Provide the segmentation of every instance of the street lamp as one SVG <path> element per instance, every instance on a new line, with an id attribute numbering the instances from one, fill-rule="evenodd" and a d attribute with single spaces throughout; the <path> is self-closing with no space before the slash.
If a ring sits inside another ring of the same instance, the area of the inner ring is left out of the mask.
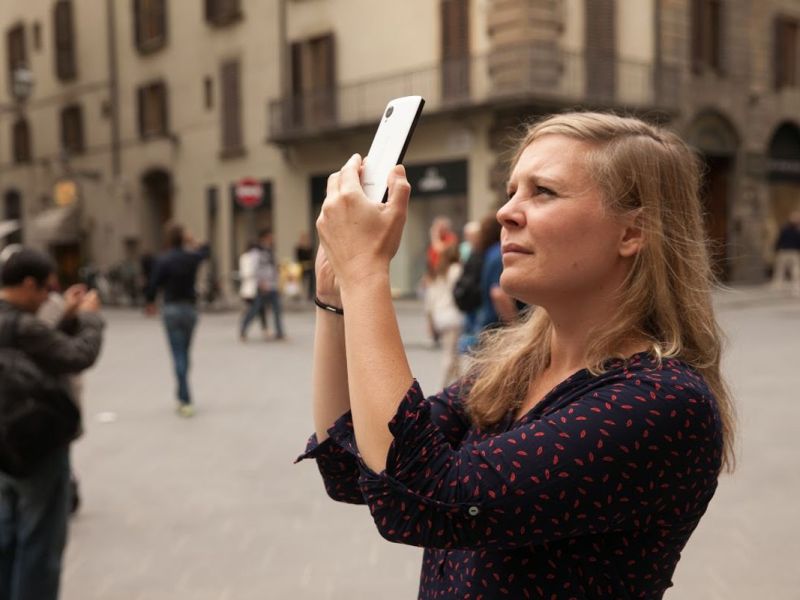
<path id="1" fill-rule="evenodd" d="M 24 102 L 31 96 L 35 81 L 31 70 L 24 66 L 19 66 L 14 69 L 12 76 L 12 94 L 15 100 L 19 102 Z"/>

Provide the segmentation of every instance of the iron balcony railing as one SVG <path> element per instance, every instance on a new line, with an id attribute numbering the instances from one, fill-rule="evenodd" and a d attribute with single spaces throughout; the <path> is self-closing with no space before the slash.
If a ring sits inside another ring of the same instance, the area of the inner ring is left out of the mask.
<path id="1" fill-rule="evenodd" d="M 275 100 L 269 103 L 269 140 L 278 143 L 288 143 L 373 123 L 390 98 L 414 94 L 426 97 L 426 114 L 473 107 L 541 102 L 558 106 L 577 104 L 643 110 L 676 111 L 679 104 L 679 68 L 587 53 L 573 53 L 542 45 L 528 45 L 493 51 L 486 55 L 446 61 L 431 67 L 345 85 L 332 89 Z"/>

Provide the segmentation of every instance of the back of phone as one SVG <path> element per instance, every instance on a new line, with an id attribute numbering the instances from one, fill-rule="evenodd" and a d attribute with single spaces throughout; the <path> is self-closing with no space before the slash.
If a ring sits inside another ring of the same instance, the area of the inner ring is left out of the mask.
<path id="1" fill-rule="evenodd" d="M 409 96 L 391 100 L 386 107 L 377 131 L 364 162 L 364 168 L 362 176 L 362 187 L 369 198 L 377 202 L 385 201 L 387 193 L 387 179 L 393 167 L 401 162 L 406 150 L 415 126 L 424 104 L 424 99 L 419 96 Z"/>

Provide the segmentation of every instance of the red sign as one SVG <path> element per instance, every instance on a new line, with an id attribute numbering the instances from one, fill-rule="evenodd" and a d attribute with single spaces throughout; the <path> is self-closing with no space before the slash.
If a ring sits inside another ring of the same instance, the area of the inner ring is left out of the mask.
<path id="1" fill-rule="evenodd" d="M 235 184 L 235 197 L 236 201 L 241 207 L 248 208 L 254 208 L 258 206 L 262 203 L 263 195 L 263 189 L 261 183 L 257 180 L 253 178 L 243 178 Z"/>

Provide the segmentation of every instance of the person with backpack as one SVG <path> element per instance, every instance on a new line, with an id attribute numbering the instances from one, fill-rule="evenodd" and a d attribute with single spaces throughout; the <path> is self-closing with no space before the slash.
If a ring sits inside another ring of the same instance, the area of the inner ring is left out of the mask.
<path id="1" fill-rule="evenodd" d="M 502 272 L 502 258 L 500 252 L 500 233 L 501 227 L 494 214 L 488 214 L 480 221 L 480 231 L 475 245 L 453 290 L 454 300 L 459 309 L 466 314 L 464 330 L 459 343 L 460 353 L 468 353 L 475 347 L 482 331 L 495 328 L 512 320 L 517 315 L 517 306 L 512 298 L 502 291 L 499 285 L 499 279 Z"/>
<path id="2" fill-rule="evenodd" d="M 66 376 L 83 371 L 95 363 L 101 348 L 103 323 L 98 295 L 81 285 L 70 287 L 64 293 L 64 316 L 56 329 L 34 316 L 56 284 L 56 265 L 47 255 L 29 248 L 22 248 L 7 259 L 0 271 L 0 449 L 0 598 L 27 600 L 56 600 L 58 596 L 62 556 L 65 545 L 70 502 L 69 444 L 80 432 L 80 413 L 71 395 Z"/>

